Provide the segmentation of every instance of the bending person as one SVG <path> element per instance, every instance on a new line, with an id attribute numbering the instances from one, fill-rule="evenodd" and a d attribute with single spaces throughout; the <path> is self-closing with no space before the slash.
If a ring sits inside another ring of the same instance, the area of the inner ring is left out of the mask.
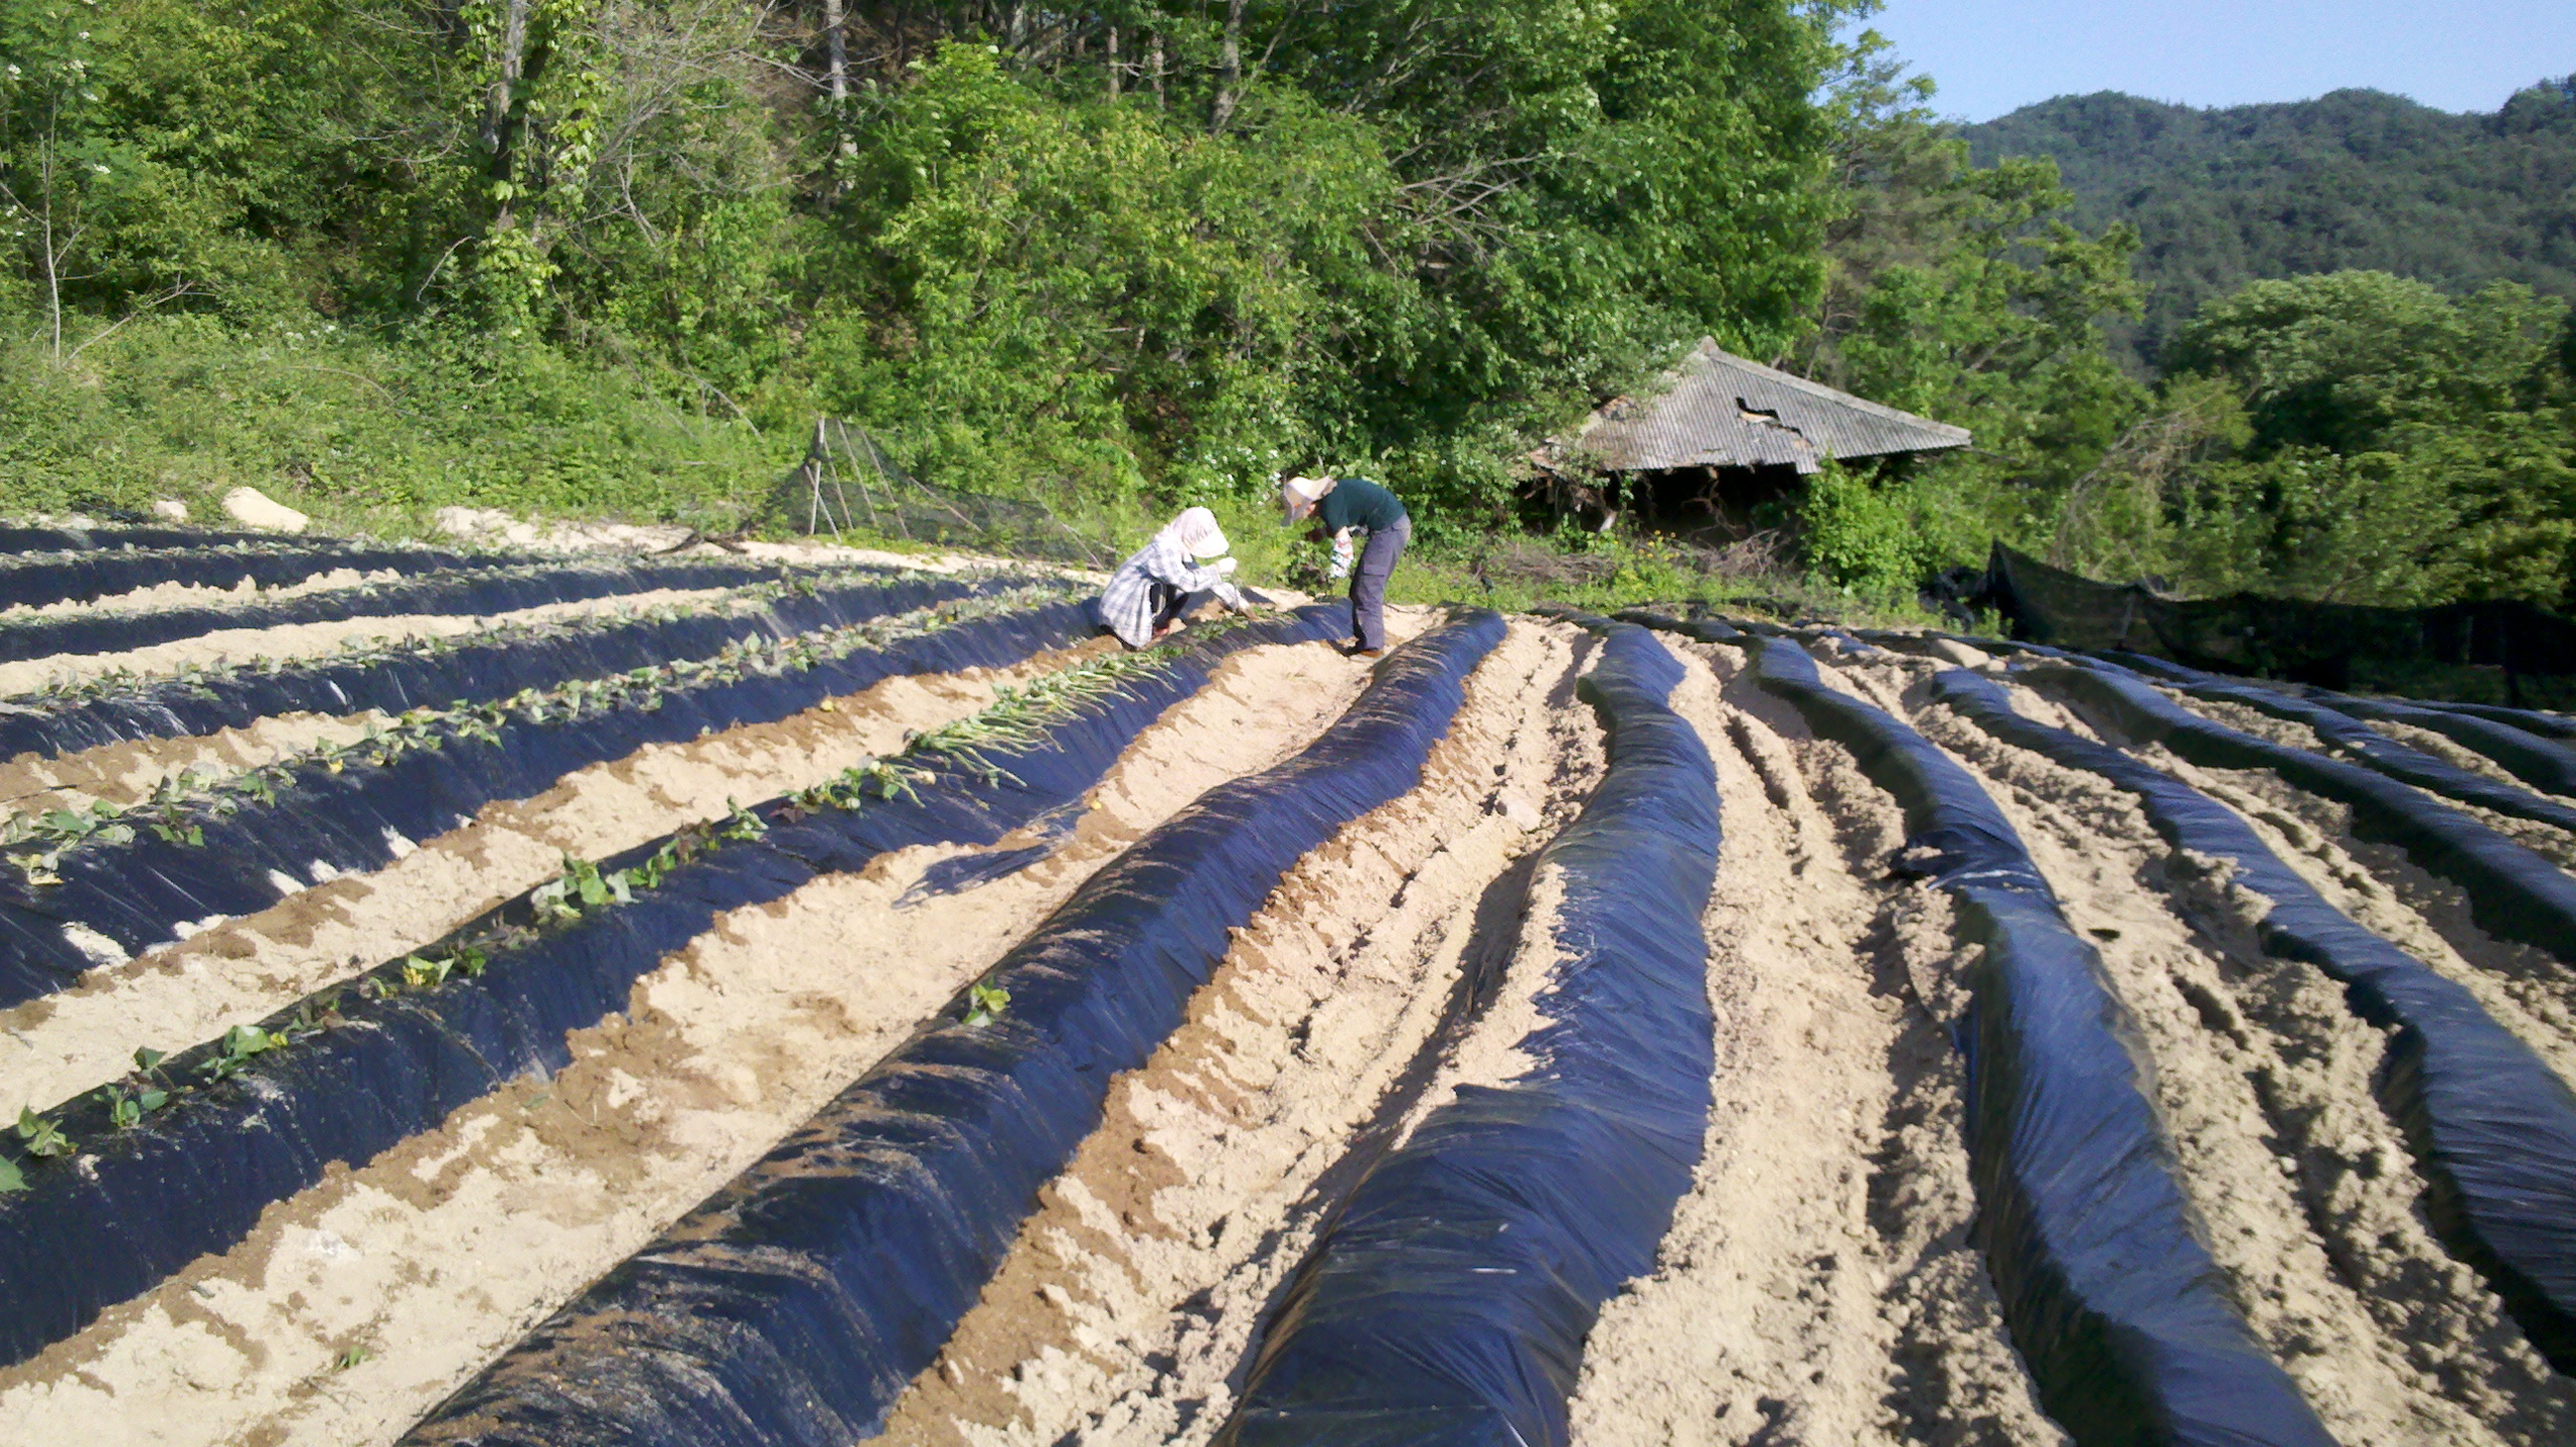
<path id="1" fill-rule="evenodd" d="M 1203 506 L 1185 509 L 1117 570 L 1105 587 L 1099 605 L 1106 626 L 1129 648 L 1140 648 L 1170 632 L 1182 618 L 1213 598 L 1235 612 L 1248 612 L 1249 604 L 1229 580 L 1237 564 L 1212 512 Z"/>
<path id="2" fill-rule="evenodd" d="M 1292 526 L 1311 515 L 1317 521 L 1316 535 L 1329 536 L 1335 549 L 1334 577 L 1350 574 L 1354 640 L 1346 652 L 1371 658 L 1382 656 L 1386 645 L 1383 608 L 1386 585 L 1411 534 L 1409 515 L 1396 495 L 1375 482 L 1360 478 L 1292 477 L 1281 484 L 1286 524 Z M 1363 530 L 1368 537 L 1353 567 L 1351 534 Z"/>

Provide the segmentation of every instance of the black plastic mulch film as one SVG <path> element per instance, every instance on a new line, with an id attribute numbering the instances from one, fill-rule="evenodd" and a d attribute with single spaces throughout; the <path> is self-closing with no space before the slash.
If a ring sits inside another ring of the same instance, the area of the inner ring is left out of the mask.
<path id="1" fill-rule="evenodd" d="M 1562 1444 L 1585 1337 L 1606 1298 L 1649 1270 L 1702 1151 L 1714 1061 L 1702 913 L 1714 878 L 1720 827 L 1711 761 L 1695 730 L 1665 704 L 1683 670 L 1644 629 L 1617 623 L 1581 688 L 1606 730 L 1608 772 L 1579 819 L 1545 848 L 1542 867 L 1560 872 L 1564 898 L 1553 930 L 1558 959 L 1535 1006 L 1547 1023 L 1517 1047 L 1537 1063 L 1501 1088 L 1465 1087 L 1368 1173 L 1335 1215 L 1269 1324 L 1236 1412 L 1217 1437 L 1218 1444 Z"/>
<path id="2" fill-rule="evenodd" d="M 2351 807 L 2354 831 L 2363 838 L 2398 844 L 2420 867 L 2457 885 L 2467 897 L 2476 924 L 2494 935 L 2534 946 L 2576 965 L 2576 880 L 2541 855 L 2397 780 L 2360 766 L 2240 732 L 2184 708 L 2123 667 L 2097 662 L 2029 666 L 2020 677 L 2072 694 L 2130 738 L 2158 743 L 2192 764 L 2227 769 L 2268 769 L 2298 787 Z"/>
<path id="3" fill-rule="evenodd" d="M 62 989 L 95 964 L 64 927 L 76 923 L 134 952 L 168 941 L 188 922 L 254 912 L 315 881 L 389 865 L 406 845 L 462 825 L 493 800 L 533 797 L 576 769 L 624 756 L 639 747 L 781 718 L 893 676 L 1010 664 L 1092 632 L 1097 617 L 1087 604 L 1059 602 L 949 626 L 878 648 L 863 648 L 808 668 L 667 688 L 653 707 L 624 707 L 537 722 L 515 715 L 484 737 L 449 730 L 435 748 L 415 748 L 384 766 L 332 771 L 325 762 L 303 765 L 276 801 L 203 822 L 201 844 L 140 832 L 129 843 L 74 849 L 55 864 L 60 883 L 36 887 L 14 871 L 0 874 L 0 1007 Z M 875 592 L 875 606 L 889 614 L 955 595 L 956 584 L 897 584 Z"/>
<path id="4" fill-rule="evenodd" d="M 110 744 L 208 733 L 284 713 L 351 714 L 373 709 L 395 715 L 415 707 L 484 702 L 577 679 L 714 654 L 729 643 L 756 636 L 778 638 L 851 623 L 890 612 L 878 595 L 894 585 L 910 589 L 905 607 L 1038 580 L 1034 575 L 997 580 L 978 590 L 962 582 L 901 580 L 880 572 L 835 573 L 751 607 L 662 618 L 576 620 L 527 636 L 442 641 L 440 646 L 356 659 L 327 657 L 274 669 L 169 679 L 129 693 L 0 711 L 0 760 L 31 752 L 51 756 Z"/>
<path id="5" fill-rule="evenodd" d="M 778 578 L 787 570 L 776 564 L 702 561 L 623 564 L 554 564 L 441 571 L 390 582 L 323 591 L 263 604 L 171 608 L 143 611 L 83 610 L 0 624 L 0 663 L 71 654 L 113 653 L 230 630 L 401 615 L 489 615 L 553 604 L 628 595 L 656 590 L 731 587 Z"/>
<path id="6" fill-rule="evenodd" d="M 17 1362 L 79 1330 L 105 1308 L 146 1291 L 203 1254 L 227 1249 L 249 1231 L 266 1205 L 313 1185 L 331 1162 L 363 1163 L 514 1078 L 560 1070 L 569 1060 L 567 1035 L 626 1007 L 633 984 L 729 910 L 778 900 L 820 874 L 859 871 L 885 851 L 923 844 L 989 845 L 1048 811 L 1079 799 L 1145 727 L 1201 685 L 1225 655 L 1248 646 L 1329 638 L 1347 612 L 1318 607 L 1220 633 L 1047 731 L 1044 743 L 985 755 L 1001 774 L 935 760 L 916 793 L 773 824 L 759 840 L 731 843 L 673 871 L 658 887 L 518 946 L 493 951 L 480 976 L 456 976 L 434 989 L 376 996 L 336 990 L 342 1023 L 265 1055 L 125 1130 L 112 1127 L 95 1095 L 81 1098 L 60 1122 L 82 1151 L 75 1161 L 23 1161 L 29 1189 L 0 1201 L 0 1362 Z M 211 1042 L 164 1061 L 164 1073 L 186 1080 L 218 1050 Z M 479 924 L 528 918 L 525 897 L 450 938 L 471 937 Z M 601 863 L 612 870 L 649 857 L 660 841 Z M 263 1028 L 285 1031 L 298 1010 L 272 1015 Z M 989 654 L 961 648 L 956 667 Z"/>
<path id="7" fill-rule="evenodd" d="M 1295 760 L 1213 789 L 1105 867 L 989 973 L 1011 1000 L 1001 1020 L 975 1027 L 946 1010 L 765 1157 L 535 1331 L 402 1440 L 409 1444 L 720 1447 L 836 1447 L 876 1431 L 893 1400 L 934 1358 L 1007 1251 L 1039 1192 L 1099 1124 L 1112 1077 L 1144 1065 L 1228 950 L 1230 930 L 1246 921 L 1299 858 L 1354 820 L 1411 789 L 1462 701 L 1464 678 L 1503 636 L 1500 616 L 1479 611 L 1397 649 L 1353 708 Z"/>
<path id="8" fill-rule="evenodd" d="M 195 547 L 278 542 L 279 534 L 262 532 L 203 530 L 181 527 L 112 525 L 93 528 L 0 526 L 0 555 L 94 549 Z"/>
<path id="9" fill-rule="evenodd" d="M 2045 1410 L 2084 1447 L 2137 1443 L 2324 1447 L 2333 1440 L 2224 1295 L 2174 1175 L 2174 1156 L 2125 1039 L 2135 1031 L 2090 946 L 2074 933 L 2010 823 L 1966 771 L 1897 718 L 1821 682 L 1812 659 L 1795 644 L 1773 639 L 1754 645 L 1758 682 L 1793 705 L 1818 734 L 1849 746 L 1867 775 L 1899 800 L 1910 834 L 1904 861 L 1950 894 L 1963 940 L 1984 947 L 1967 972 L 1971 1003 L 1955 1034 L 1967 1065 L 1966 1135 L 1979 1206 L 1973 1230 Z"/>
<path id="10" fill-rule="evenodd" d="M 2555 793 L 2576 795 L 2576 750 L 2567 749 L 2562 741 L 2576 739 L 2576 720 L 2539 711 L 2464 703 L 2354 696 L 2310 687 L 2303 695 L 2360 719 L 2403 723 L 2445 735 L 2496 761 L 2526 781 Z M 2150 657 L 2111 649 L 2098 656 L 2163 681 L 2178 684 L 2209 682 L 2239 684 L 2243 681 Z M 2043 650 L 2052 656 L 2067 657 L 2057 650 Z"/>
<path id="11" fill-rule="evenodd" d="M 2438 733 L 2487 757 L 2527 783 L 2554 794 L 2576 797 L 2576 750 L 2530 727 L 2529 715 L 2515 723 L 2476 714 L 2388 699 L 2358 697 L 2329 692 L 2314 692 L 2311 696 L 2337 711 L 2365 720 L 2400 723 Z"/>
<path id="12" fill-rule="evenodd" d="M 2398 722 L 2419 723 L 2411 714 L 2444 718 L 2438 711 L 2330 694 L 2320 702 L 2237 680 L 2167 664 L 2157 671 L 2180 691 L 2197 698 L 2234 703 L 2309 727 L 2323 740 L 2375 770 L 2434 793 L 2506 814 L 2576 831 L 2576 807 L 2497 781 L 2391 740 L 2366 726 L 2359 718 L 2373 715 Z M 2504 725 L 2454 715 L 2443 720 L 2493 747 L 2507 735 L 2519 734 L 2529 747 L 2516 753 L 2531 763 L 2545 755 L 2576 776 L 2576 757 L 2542 739 Z M 2104 656 L 2124 666 L 2158 661 L 2114 652 Z"/>
<path id="13" fill-rule="evenodd" d="M 2534 1342 L 2562 1371 L 2576 1368 L 2576 1095 L 2531 1049 L 2487 1014 L 2469 991 L 2337 911 L 2232 812 L 2171 776 L 2113 748 L 2020 716 L 1997 684 L 1956 669 L 1935 676 L 1931 695 L 2001 740 L 2103 778 L 2138 798 L 2151 824 L 2175 849 L 2232 861 L 2235 885 L 2270 902 L 2256 930 L 2268 954 L 2315 965 L 2345 986 L 2354 1011 L 2377 1026 L 2397 1026 L 2377 1088 L 2429 1182 L 2429 1211 L 2447 1243 L 2486 1274 Z"/>
<path id="14" fill-rule="evenodd" d="M 526 555 L 474 554 L 420 547 L 322 545 L 283 547 L 265 546 L 147 550 L 105 549 L 0 559 L 0 608 L 89 601 L 152 586 L 179 584 L 231 588 L 246 579 L 263 588 L 293 584 L 338 570 L 417 572 L 504 567 L 535 561 Z"/>

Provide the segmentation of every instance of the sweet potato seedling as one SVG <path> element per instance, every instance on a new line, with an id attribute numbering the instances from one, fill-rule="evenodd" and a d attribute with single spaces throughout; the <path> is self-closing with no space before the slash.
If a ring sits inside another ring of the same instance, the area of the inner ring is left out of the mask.
<path id="1" fill-rule="evenodd" d="M 979 1028 L 994 1023 L 1006 1013 L 1011 999 L 1009 992 L 985 982 L 979 982 L 969 987 L 968 995 L 970 1008 L 963 1021 L 967 1026 Z"/>
<path id="2" fill-rule="evenodd" d="M 33 1111 L 32 1107 L 24 1107 L 16 1126 L 16 1132 L 24 1144 L 24 1151 L 31 1157 L 48 1158 L 70 1155 L 76 1148 L 76 1142 L 62 1133 L 56 1122 Z"/>

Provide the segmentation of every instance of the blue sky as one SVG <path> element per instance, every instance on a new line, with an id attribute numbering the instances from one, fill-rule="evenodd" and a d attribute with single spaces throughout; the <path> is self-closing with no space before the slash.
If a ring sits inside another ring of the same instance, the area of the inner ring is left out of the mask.
<path id="1" fill-rule="evenodd" d="M 1895 41 L 1897 53 L 1940 82 L 1937 111 L 1977 122 L 2051 96 L 2109 90 L 2202 106 L 2302 99 L 2350 86 L 2400 93 L 2447 111 L 2493 110 L 2514 91 L 2544 77 L 2576 73 L 2576 0 L 2148 0 L 2125 4 L 2084 0 L 1891 0 L 1865 23 Z"/>

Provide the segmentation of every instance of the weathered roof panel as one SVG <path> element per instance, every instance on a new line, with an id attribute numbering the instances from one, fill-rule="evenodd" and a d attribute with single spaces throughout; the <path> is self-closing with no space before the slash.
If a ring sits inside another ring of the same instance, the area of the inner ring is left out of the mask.
<path id="1" fill-rule="evenodd" d="M 1674 371 L 1672 388 L 1660 397 L 1603 408 L 1577 437 L 1578 447 L 1596 465 L 1608 471 L 1638 471 L 1707 466 L 1793 465 L 1801 474 L 1815 472 L 1824 456 L 1846 459 L 1957 448 L 1970 445 L 1969 431 L 1862 399 L 1722 351 L 1705 338 Z"/>

